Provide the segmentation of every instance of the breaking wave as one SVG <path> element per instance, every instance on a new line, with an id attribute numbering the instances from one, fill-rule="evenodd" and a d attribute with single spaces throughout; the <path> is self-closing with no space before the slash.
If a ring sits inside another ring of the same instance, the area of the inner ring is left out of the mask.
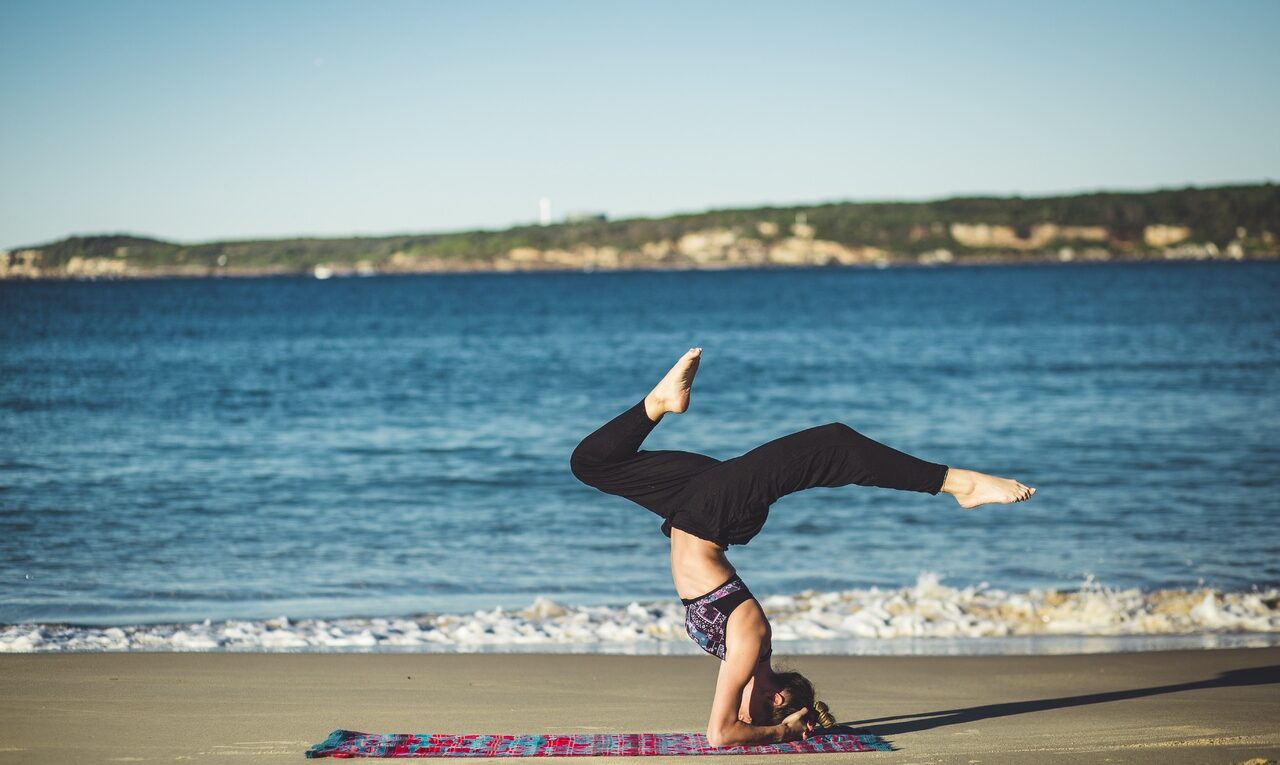
<path id="1" fill-rule="evenodd" d="M 866 650 L 868 643 L 911 640 L 913 653 L 929 653 L 928 641 L 971 640 L 975 645 L 959 652 L 981 653 L 984 639 L 1049 639 L 1067 636 L 1116 638 L 1176 636 L 1280 635 L 1280 589 L 1250 591 L 1110 589 L 1087 581 L 1080 589 L 1009 592 L 980 585 L 955 588 L 943 585 L 935 574 L 923 573 L 912 587 L 884 590 L 876 588 L 765 597 L 761 602 L 772 623 L 774 644 L 779 653 L 828 653 L 895 652 L 891 650 Z M 549 652 L 654 653 L 695 653 L 696 649 L 684 634 L 683 611 L 677 600 L 614 606 L 564 605 L 539 597 L 523 610 L 494 609 L 465 614 L 425 614 L 403 618 L 277 619 L 108 627 L 43 624 L 0 625 L 0 652 L 120 651 L 430 651 L 539 650 Z"/>

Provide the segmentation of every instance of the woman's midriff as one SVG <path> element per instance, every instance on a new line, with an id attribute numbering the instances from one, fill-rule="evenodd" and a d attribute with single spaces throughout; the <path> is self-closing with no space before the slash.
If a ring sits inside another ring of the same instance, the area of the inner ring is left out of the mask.
<path id="1" fill-rule="evenodd" d="M 677 528 L 671 528 L 671 566 L 673 581 L 678 595 L 682 598 L 695 598 L 703 595 L 722 584 L 736 573 L 727 559 L 723 547 Z"/>

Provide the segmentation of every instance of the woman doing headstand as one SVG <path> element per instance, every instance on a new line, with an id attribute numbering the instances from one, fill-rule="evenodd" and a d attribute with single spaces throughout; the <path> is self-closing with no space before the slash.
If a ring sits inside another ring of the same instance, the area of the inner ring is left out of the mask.
<path id="1" fill-rule="evenodd" d="M 954 496 L 963 508 L 1027 500 L 1036 491 L 1016 481 L 927 462 L 869 439 L 841 423 L 828 424 L 787 435 L 725 462 L 693 452 L 640 450 L 641 443 L 666 413 L 682 413 L 688 408 L 692 383 L 700 360 L 701 348 L 690 349 L 644 399 L 588 436 L 574 450 L 570 464 L 575 477 L 601 491 L 630 499 L 663 518 L 662 531 L 670 537 L 672 574 L 676 590 L 685 605 L 687 634 L 704 650 L 722 660 L 707 730 L 708 742 L 718 747 L 794 740 L 808 735 L 815 723 L 826 728 L 835 723 L 824 703 L 815 700 L 811 683 L 797 672 L 775 672 L 771 665 L 771 628 L 763 611 L 725 556 L 728 545 L 745 544 L 761 530 L 771 504 L 781 497 L 808 488 L 855 484 Z"/>

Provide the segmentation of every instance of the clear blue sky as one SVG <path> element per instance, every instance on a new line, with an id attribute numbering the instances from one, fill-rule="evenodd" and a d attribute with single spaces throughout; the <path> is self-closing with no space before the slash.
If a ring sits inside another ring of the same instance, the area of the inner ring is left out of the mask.
<path id="1" fill-rule="evenodd" d="M 537 220 L 539 197 L 551 196 L 555 214 L 594 209 L 619 217 L 771 203 L 932 198 L 964 193 L 1027 194 L 1262 181 L 1280 176 L 1280 2 L 672 2 L 306 2 L 5 0 L 0 6 L 0 249 L 78 234 L 125 231 L 181 241 L 299 235 L 374 234 L 496 227 Z"/>

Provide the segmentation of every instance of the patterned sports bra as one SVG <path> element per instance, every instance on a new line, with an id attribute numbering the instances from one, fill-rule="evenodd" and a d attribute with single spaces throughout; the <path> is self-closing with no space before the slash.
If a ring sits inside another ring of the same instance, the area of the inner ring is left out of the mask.
<path id="1" fill-rule="evenodd" d="M 722 660 L 725 658 L 727 620 L 736 607 L 753 596 L 739 576 L 735 573 L 729 580 L 709 593 L 694 599 L 681 599 L 686 608 L 686 630 L 690 637 L 705 651 Z M 763 661 L 771 656 L 771 646 L 759 660 Z"/>

